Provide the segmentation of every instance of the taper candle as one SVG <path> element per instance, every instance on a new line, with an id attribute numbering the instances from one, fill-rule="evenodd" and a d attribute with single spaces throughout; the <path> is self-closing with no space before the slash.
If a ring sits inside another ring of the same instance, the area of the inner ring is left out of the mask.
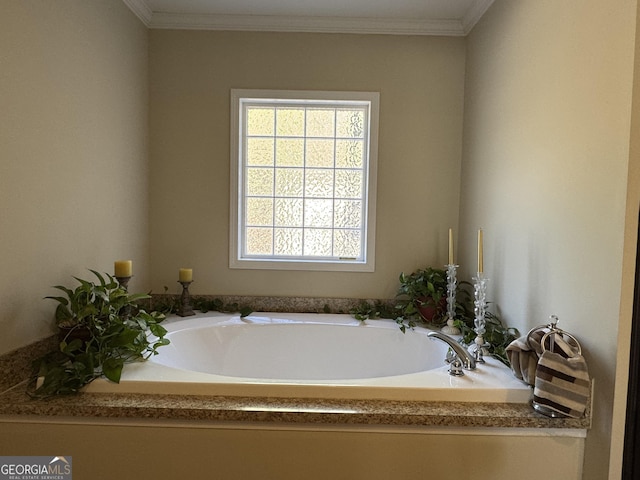
<path id="1" fill-rule="evenodd" d="M 115 277 L 132 277 L 132 260 L 121 260 L 114 262 L 114 271 Z"/>
<path id="2" fill-rule="evenodd" d="M 448 242 L 449 240 L 448 247 L 448 264 L 453 266 L 454 262 L 454 248 L 453 237 L 453 233 L 451 228 L 449 228 L 449 237 Z"/>
<path id="3" fill-rule="evenodd" d="M 193 269 L 185 268 L 180 268 L 179 271 L 179 281 L 182 282 L 189 282 L 193 281 L 192 270 Z"/>
<path id="4" fill-rule="evenodd" d="M 481 228 L 479 231 L 478 229 L 478 263 L 477 272 L 479 273 L 483 273 L 483 232 Z"/>

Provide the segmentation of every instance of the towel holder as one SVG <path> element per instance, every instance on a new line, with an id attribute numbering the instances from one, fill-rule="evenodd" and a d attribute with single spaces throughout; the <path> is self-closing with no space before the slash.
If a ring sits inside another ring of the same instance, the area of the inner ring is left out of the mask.
<path id="1" fill-rule="evenodd" d="M 555 418 L 578 417 L 583 415 L 589 398 L 590 382 L 586 365 L 582 356 L 582 350 L 579 341 L 571 334 L 557 327 L 558 317 L 551 314 L 549 324 L 536 327 L 529 331 L 526 338 L 526 342 L 531 350 L 536 352 L 538 356 L 538 363 L 536 369 L 534 389 L 534 396 L 531 403 L 534 410 L 544 415 Z M 560 354 L 555 358 L 546 356 L 552 354 Z"/>
<path id="2" fill-rule="evenodd" d="M 575 348 L 577 348 L 577 355 L 582 355 L 581 345 L 575 336 L 557 327 L 558 319 L 557 315 L 550 315 L 550 323 L 545 325 L 541 325 L 533 328 L 529 331 L 526 337 L 527 344 L 532 351 L 537 351 L 533 343 L 539 344 L 541 349 L 541 354 L 547 350 L 546 344 L 546 340 L 550 338 L 553 339 L 550 335 L 559 335 L 563 337 L 568 337 L 572 342 Z M 541 336 L 539 342 L 532 338 L 534 334 L 546 330 L 548 330 Z"/>

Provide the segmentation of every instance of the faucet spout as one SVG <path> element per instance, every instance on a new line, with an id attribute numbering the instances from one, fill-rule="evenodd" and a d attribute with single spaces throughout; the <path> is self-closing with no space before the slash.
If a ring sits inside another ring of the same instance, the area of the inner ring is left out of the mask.
<path id="1" fill-rule="evenodd" d="M 445 334 L 436 331 L 428 332 L 428 336 L 433 339 L 437 339 L 442 341 L 448 344 L 448 345 L 455 354 L 462 364 L 462 367 L 467 370 L 476 370 L 476 362 L 472 355 L 464 348 L 454 339 Z"/>

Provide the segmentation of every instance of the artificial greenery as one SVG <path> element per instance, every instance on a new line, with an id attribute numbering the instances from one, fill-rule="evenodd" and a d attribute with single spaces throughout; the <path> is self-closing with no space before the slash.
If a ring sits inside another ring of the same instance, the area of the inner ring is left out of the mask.
<path id="1" fill-rule="evenodd" d="M 35 374 L 43 379 L 33 394 L 39 397 L 76 393 L 84 386 L 101 376 L 118 383 L 125 363 L 146 359 L 157 353 L 158 348 L 169 343 L 165 336 L 167 332 L 160 324 L 165 317 L 162 313 L 142 310 L 139 301 L 151 298 L 146 294 L 130 294 L 114 277 L 91 270 L 96 278 L 96 282 L 74 277 L 80 284 L 74 289 L 59 285 L 53 287 L 63 292 L 66 296 L 49 296 L 45 298 L 57 301 L 55 320 L 61 331 L 59 349 L 44 356 L 34 362 Z"/>
<path id="2" fill-rule="evenodd" d="M 485 327 L 486 331 L 483 335 L 485 342 L 485 348 L 489 354 L 493 356 L 508 366 L 510 365 L 506 352 L 506 347 L 521 335 L 516 328 L 505 326 L 497 315 L 490 312 L 485 312 Z M 458 327 L 462 333 L 461 343 L 467 346 L 473 344 L 477 335 L 473 328 L 473 318 L 470 325 L 466 319 L 458 319 L 454 321 L 454 326 Z"/>
<path id="3" fill-rule="evenodd" d="M 239 313 L 241 317 L 245 317 L 254 312 L 253 308 L 249 306 L 239 304 L 235 302 L 231 303 L 225 303 L 219 298 L 212 298 L 204 296 L 192 296 L 191 301 L 192 307 L 196 310 L 205 313 L 209 311 L 215 311 L 225 313 Z M 153 302 L 154 308 L 158 311 L 166 315 L 178 312 L 181 305 L 181 296 L 167 295 L 168 287 L 164 286 L 164 295 L 154 297 Z"/>
<path id="4" fill-rule="evenodd" d="M 203 297 L 193 297 L 193 307 L 198 310 L 205 313 L 209 311 L 216 311 L 226 313 L 239 313 L 241 317 L 246 317 L 255 311 L 249 306 L 241 306 L 237 303 L 226 304 L 219 298 L 210 299 Z"/>
<path id="5" fill-rule="evenodd" d="M 442 269 L 428 267 L 416 270 L 410 274 L 401 273 L 399 277 L 400 285 L 396 297 L 396 317 L 401 325 L 415 326 L 416 321 L 426 321 L 435 325 L 443 325 L 446 321 L 446 307 L 447 281 L 446 272 Z M 429 318 L 423 313 L 425 309 L 431 309 L 432 314 Z"/>
<path id="6" fill-rule="evenodd" d="M 424 269 L 417 270 L 410 275 L 400 274 L 400 285 L 395 302 L 387 303 L 376 301 L 372 303 L 364 301 L 349 312 L 356 318 L 362 321 L 369 319 L 393 319 L 399 326 L 402 332 L 412 329 L 421 324 L 441 325 L 446 318 L 446 311 L 442 311 L 435 321 L 428 322 L 419 314 L 418 306 L 429 303 L 441 302 L 446 295 L 446 271 L 428 267 Z M 474 321 L 475 317 L 473 287 L 471 283 L 463 281 L 457 284 L 454 325 L 460 329 L 462 333 L 460 343 L 466 346 L 473 344 L 476 337 L 474 329 Z M 486 311 L 485 316 L 485 325 L 486 333 L 483 335 L 488 353 L 509 366 L 509 362 L 506 353 L 506 347 L 521 334 L 517 329 L 505 326 L 497 314 Z"/>
<path id="7" fill-rule="evenodd" d="M 362 321 L 369 319 L 378 319 L 382 318 L 391 319 L 395 319 L 397 315 L 396 316 L 395 306 L 379 301 L 375 301 L 373 304 L 366 301 L 363 301 L 348 312 L 356 319 Z"/>
<path id="8" fill-rule="evenodd" d="M 393 303 L 390 304 L 379 301 L 375 301 L 373 304 L 366 301 L 363 301 L 348 312 L 357 319 L 363 321 L 370 319 L 392 319 L 398 324 L 401 331 L 405 333 L 407 328 L 414 329 L 418 324 L 416 319 L 412 317 L 407 318 L 398 314 L 399 309 L 397 304 Z"/>
<path id="9" fill-rule="evenodd" d="M 349 312 L 357 319 L 362 320 L 383 318 L 395 320 L 401 330 L 405 332 L 407 328 L 412 329 L 421 323 L 431 323 L 435 325 L 440 325 L 444 323 L 446 310 L 443 304 L 447 290 L 446 271 L 431 267 L 415 270 L 410 274 L 401 273 L 399 277 L 400 285 L 398 289 L 395 301 L 388 303 L 377 301 L 373 303 L 363 301 Z M 435 315 L 429 320 L 422 315 L 420 310 L 426 307 L 433 308 Z"/>

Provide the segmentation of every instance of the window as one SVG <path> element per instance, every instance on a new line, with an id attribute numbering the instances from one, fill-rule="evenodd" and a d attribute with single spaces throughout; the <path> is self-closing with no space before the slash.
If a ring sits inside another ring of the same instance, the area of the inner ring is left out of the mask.
<path id="1" fill-rule="evenodd" d="M 230 263 L 231 268 L 254 268 L 345 271 L 374 271 L 375 198 L 378 112 L 379 93 L 231 90 L 231 169 L 232 173 Z"/>

